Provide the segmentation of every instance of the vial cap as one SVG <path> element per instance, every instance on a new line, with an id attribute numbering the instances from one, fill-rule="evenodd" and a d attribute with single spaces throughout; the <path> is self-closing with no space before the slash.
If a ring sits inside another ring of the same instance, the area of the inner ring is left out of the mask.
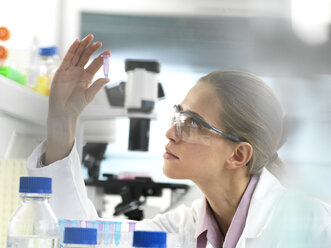
<path id="1" fill-rule="evenodd" d="M 97 244 L 97 229 L 93 228 L 89 228 L 71 227 L 66 227 L 64 231 L 64 238 L 63 243 L 68 244 L 89 244 L 93 245 Z"/>
<path id="2" fill-rule="evenodd" d="M 0 59 L 3 60 L 7 59 L 8 57 L 8 51 L 4 46 L 0 46 Z"/>
<path id="3" fill-rule="evenodd" d="M 166 232 L 145 231 L 144 231 L 134 231 L 133 238 L 133 247 L 151 247 L 166 248 Z"/>
<path id="4" fill-rule="evenodd" d="M 49 47 L 44 47 L 39 49 L 39 55 L 42 56 L 52 56 L 58 53 L 57 48 L 56 46 L 51 46 Z"/>
<path id="5" fill-rule="evenodd" d="M 10 33 L 9 29 L 3 26 L 1 26 L 0 29 L 0 40 L 5 41 L 9 39 L 10 37 Z"/>
<path id="6" fill-rule="evenodd" d="M 19 192 L 22 193 L 34 193 L 51 194 L 52 192 L 52 178 L 46 177 L 21 177 L 20 180 Z"/>

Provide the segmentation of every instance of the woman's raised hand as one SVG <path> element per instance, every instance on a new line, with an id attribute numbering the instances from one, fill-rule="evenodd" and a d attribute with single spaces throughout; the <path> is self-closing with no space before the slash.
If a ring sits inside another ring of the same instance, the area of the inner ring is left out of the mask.
<path id="1" fill-rule="evenodd" d="M 76 123 L 79 116 L 82 111 L 93 99 L 97 93 L 110 79 L 105 78 L 101 78 L 97 80 L 92 84 L 93 77 L 103 64 L 103 60 L 102 55 L 106 54 L 110 55 L 110 51 L 105 51 L 96 58 L 87 66 L 86 65 L 93 53 L 102 46 L 101 42 L 91 42 L 94 36 L 90 34 L 80 41 L 76 40 L 70 47 L 65 55 L 61 64 L 55 74 L 52 82 L 49 99 L 49 108 L 47 124 L 47 138 L 46 145 L 45 164 L 47 165 L 68 155 L 73 145 L 76 131 Z"/>
<path id="2" fill-rule="evenodd" d="M 85 68 L 86 65 L 93 53 L 102 46 L 101 42 L 95 42 L 91 43 L 94 37 L 90 34 L 80 41 L 76 40 L 71 46 L 64 57 L 62 62 L 55 74 L 51 87 L 49 103 L 49 118 L 65 118 L 76 119 L 89 102 L 90 103 L 97 93 L 110 79 L 105 78 L 101 78 L 97 80 L 92 84 L 93 77 L 103 64 L 103 59 L 101 56 L 104 54 L 110 54 L 110 51 L 105 51 L 96 58 Z"/>

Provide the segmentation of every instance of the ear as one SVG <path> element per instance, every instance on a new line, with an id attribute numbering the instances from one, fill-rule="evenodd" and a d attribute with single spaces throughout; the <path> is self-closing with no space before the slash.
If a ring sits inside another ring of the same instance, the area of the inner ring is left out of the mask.
<path id="1" fill-rule="evenodd" d="M 250 160 L 252 156 L 253 150 L 253 148 L 249 143 L 245 142 L 239 142 L 241 143 L 235 145 L 233 148 L 233 152 L 231 156 L 227 161 L 227 165 L 226 168 L 231 170 L 240 168 L 246 165 Z"/>

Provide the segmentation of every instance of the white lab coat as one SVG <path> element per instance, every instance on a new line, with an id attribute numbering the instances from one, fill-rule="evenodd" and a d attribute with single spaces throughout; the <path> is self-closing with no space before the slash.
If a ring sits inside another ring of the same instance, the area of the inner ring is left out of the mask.
<path id="1" fill-rule="evenodd" d="M 275 177 L 266 170 L 263 170 L 251 200 L 245 227 L 236 248 L 284 248 L 309 248 L 331 248 L 331 211 L 329 206 L 317 200 L 308 201 L 304 198 L 296 196 L 284 188 Z M 53 178 L 53 195 L 51 201 L 51 205 L 58 219 L 99 219 L 92 203 L 88 198 L 81 172 L 81 163 L 75 145 L 69 156 L 46 167 L 37 168 L 40 163 L 40 159 L 45 150 L 45 144 L 41 143 L 33 152 L 28 160 L 28 171 L 31 176 L 47 176 Z M 164 214 L 160 214 L 152 219 L 142 221 L 137 223 L 136 228 L 142 230 L 161 230 L 170 233 L 185 234 L 194 237 L 196 229 L 196 225 L 202 203 L 202 198 L 193 202 L 191 207 L 181 206 Z M 208 242 L 207 247 L 212 247 Z"/>

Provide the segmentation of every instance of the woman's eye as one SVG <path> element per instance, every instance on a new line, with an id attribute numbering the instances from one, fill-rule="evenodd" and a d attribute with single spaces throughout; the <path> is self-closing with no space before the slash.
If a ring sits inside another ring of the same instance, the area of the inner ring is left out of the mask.
<path id="1" fill-rule="evenodd" d="M 179 118 L 181 125 L 188 127 L 191 127 L 196 128 L 200 127 L 200 123 L 196 121 L 196 120 L 189 116 L 181 116 L 180 120 Z"/>
<path id="2" fill-rule="evenodd" d="M 190 126 L 195 127 L 199 127 L 200 125 L 197 121 L 191 118 L 190 121 Z"/>

